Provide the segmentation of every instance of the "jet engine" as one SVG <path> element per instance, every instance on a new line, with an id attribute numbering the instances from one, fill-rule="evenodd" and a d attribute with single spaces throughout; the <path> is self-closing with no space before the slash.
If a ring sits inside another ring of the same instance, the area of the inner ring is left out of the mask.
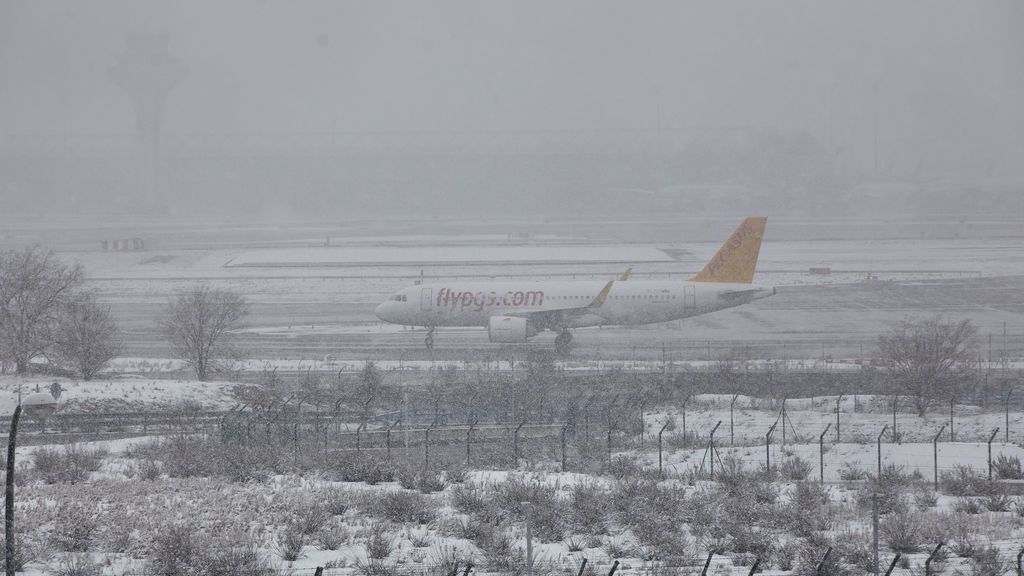
<path id="1" fill-rule="evenodd" d="M 534 336 L 537 332 L 529 323 L 527 319 L 522 317 L 506 316 L 493 316 L 489 318 L 488 333 L 490 342 L 501 343 L 519 343 L 526 342 L 529 337 Z"/>

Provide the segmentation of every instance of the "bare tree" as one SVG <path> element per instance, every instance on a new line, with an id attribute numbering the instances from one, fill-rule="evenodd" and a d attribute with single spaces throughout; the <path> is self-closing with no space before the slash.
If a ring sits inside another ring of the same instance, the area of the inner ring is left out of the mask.
<path id="1" fill-rule="evenodd" d="M 198 380 L 207 381 L 216 368 L 216 362 L 232 355 L 232 351 L 226 343 L 226 336 L 232 330 L 239 328 L 248 311 L 248 306 L 242 297 L 233 291 L 212 289 L 207 286 L 201 286 L 178 296 L 167 308 L 161 321 L 164 334 L 178 355 L 183 358 L 194 371 Z"/>
<path id="2" fill-rule="evenodd" d="M 27 373 L 31 360 L 44 354 L 53 342 L 54 331 L 61 308 L 74 298 L 75 291 L 83 281 L 83 271 L 80 265 L 70 266 L 60 263 L 52 252 L 38 247 L 32 247 L 17 251 L 0 252 L 0 342 L 5 356 L 15 362 L 17 374 Z"/>
<path id="3" fill-rule="evenodd" d="M 54 339 L 54 350 L 56 359 L 64 365 L 74 369 L 84 380 L 90 380 L 100 372 L 121 350 L 121 341 L 118 329 L 110 313 L 109 307 L 98 304 L 92 294 L 83 293 L 64 306 L 58 318 Z"/>
<path id="4" fill-rule="evenodd" d="M 910 397 L 919 416 L 923 416 L 934 400 L 953 397 L 957 388 L 968 376 L 977 329 L 968 319 L 957 322 L 945 322 L 939 317 L 921 320 L 905 320 L 886 334 L 879 337 L 879 350 L 894 384 Z"/>

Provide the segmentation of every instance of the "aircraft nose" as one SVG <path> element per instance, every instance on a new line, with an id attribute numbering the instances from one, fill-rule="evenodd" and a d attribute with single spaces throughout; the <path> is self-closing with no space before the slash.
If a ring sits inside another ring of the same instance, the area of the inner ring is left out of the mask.
<path id="1" fill-rule="evenodd" d="M 377 318 L 383 321 L 388 321 L 387 315 L 388 302 L 384 302 L 377 305 L 374 312 Z"/>

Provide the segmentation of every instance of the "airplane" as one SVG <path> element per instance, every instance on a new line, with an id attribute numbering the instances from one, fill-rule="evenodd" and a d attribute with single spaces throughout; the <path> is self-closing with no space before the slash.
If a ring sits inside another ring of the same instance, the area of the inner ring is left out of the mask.
<path id="1" fill-rule="evenodd" d="M 427 330 L 425 344 L 429 350 L 433 348 L 435 327 L 487 327 L 489 340 L 495 343 L 522 343 L 544 330 L 556 331 L 555 345 L 558 352 L 567 352 L 572 339 L 571 329 L 586 327 L 643 325 L 687 318 L 749 303 L 775 294 L 775 287 L 752 284 L 767 219 L 763 217 L 750 217 L 744 220 L 701 271 L 687 280 L 627 280 L 632 270 L 627 270 L 619 279 L 606 282 L 568 280 L 525 282 L 452 282 L 413 285 L 394 294 L 375 308 L 376 317 L 385 322 L 409 326 L 424 326 Z"/>

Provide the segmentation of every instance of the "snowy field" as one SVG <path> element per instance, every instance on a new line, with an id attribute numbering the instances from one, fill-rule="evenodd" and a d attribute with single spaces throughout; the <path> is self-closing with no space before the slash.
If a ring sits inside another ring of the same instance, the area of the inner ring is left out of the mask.
<path id="1" fill-rule="evenodd" d="M 711 549 L 713 574 L 745 575 L 756 556 L 765 574 L 800 574 L 823 555 L 825 549 L 801 542 L 829 542 L 837 558 L 862 570 L 870 559 L 870 493 L 881 491 L 889 508 L 882 509 L 882 562 L 901 550 L 905 559 L 894 574 L 920 574 L 928 552 L 939 538 L 948 543 L 935 574 L 972 571 L 988 554 L 1010 567 L 1024 529 L 1017 487 L 1006 488 L 1012 495 L 996 497 L 983 491 L 987 459 L 984 439 L 1005 414 L 961 406 L 956 413 L 956 443 L 943 436 L 939 445 L 940 490 L 932 492 L 932 437 L 946 416 L 936 413 L 923 418 L 907 413 L 898 414 L 900 444 L 885 436 L 881 447 L 887 483 L 872 485 L 877 456 L 875 437 L 892 416 L 884 410 L 886 398 L 850 397 L 840 402 L 843 442 L 825 435 L 825 485 L 818 488 L 818 434 L 834 417 L 835 397 L 795 400 L 786 405 L 791 428 L 784 446 L 777 431 L 771 453 L 774 479 L 768 482 L 755 472 L 764 464 L 763 431 L 780 416 L 777 403 L 741 396 L 736 403 L 735 447 L 729 447 L 728 396 L 701 395 L 687 403 L 687 424 L 693 446 L 681 446 L 682 409 L 676 405 L 653 406 L 645 416 L 645 443 L 617 434 L 610 467 L 604 465 L 603 432 L 593 433 L 597 446 L 589 447 L 578 437 L 570 443 L 570 471 L 561 471 L 557 456 L 535 444 L 526 445 L 518 467 L 465 468 L 457 459 L 437 462 L 424 473 L 417 451 L 396 450 L 395 463 L 282 442 L 235 445 L 215 437 L 136 438 L 63 447 L 31 446 L 19 448 L 18 518 L 29 559 L 24 574 L 50 574 L 73 562 L 90 563 L 108 575 L 149 574 L 180 546 L 182 529 L 193 535 L 190 554 L 212 564 L 230 549 L 238 566 L 263 566 L 250 573 L 311 575 L 318 565 L 334 575 L 448 573 L 455 561 L 474 564 L 476 574 L 507 574 L 521 571 L 527 542 L 523 500 L 535 502 L 532 533 L 535 564 L 542 573 L 575 575 L 583 558 L 601 575 L 617 560 L 620 574 L 634 576 L 666 573 L 659 558 L 672 556 L 685 574 L 697 574 Z M 993 446 L 993 458 L 1015 460 L 1024 457 L 1024 411 L 1012 410 L 1010 444 L 1001 435 Z M 718 432 L 717 482 L 711 482 L 705 457 L 706 431 L 717 421 L 725 422 Z M 665 437 L 665 481 L 657 477 L 656 433 L 670 421 Z M 110 382 L 79 388 L 76 401 L 107 399 Z M 73 476 L 56 470 L 48 463 L 66 454 L 80 464 Z M 977 472 L 974 489 L 953 482 L 964 466 Z M 214 465 L 226 452 L 236 452 L 222 468 Z M 163 391 L 153 387 L 147 396 L 158 399 Z"/>

